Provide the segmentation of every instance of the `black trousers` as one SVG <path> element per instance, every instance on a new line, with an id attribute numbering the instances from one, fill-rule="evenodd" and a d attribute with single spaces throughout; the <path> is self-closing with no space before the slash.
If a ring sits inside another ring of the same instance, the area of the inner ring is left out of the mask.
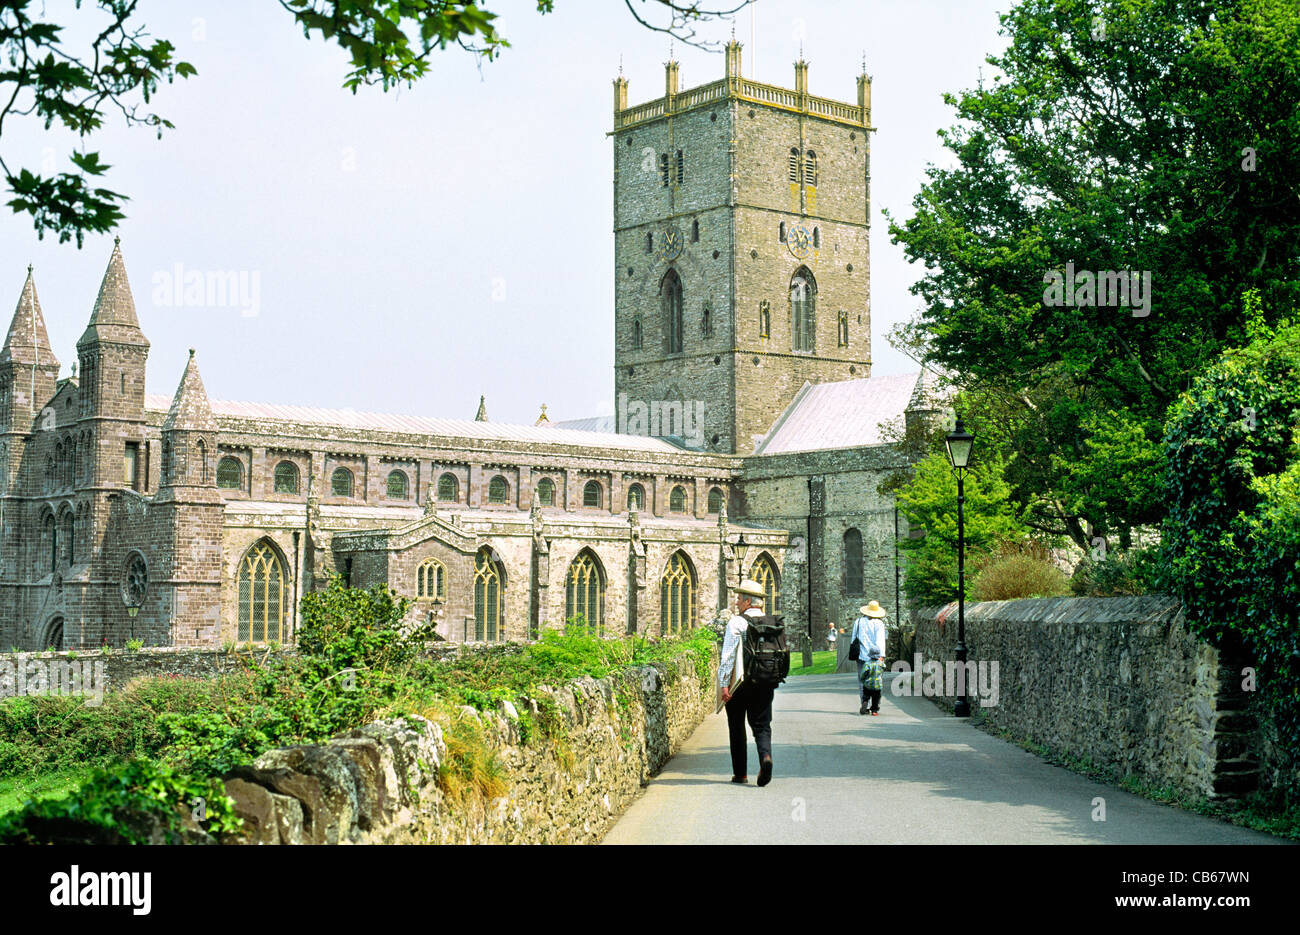
<path id="1" fill-rule="evenodd" d="M 762 758 L 771 756 L 771 722 L 774 687 L 761 688 L 749 683 L 742 683 L 725 707 L 728 720 L 733 776 L 747 776 L 747 740 L 745 734 L 745 721 L 747 717 L 755 741 L 760 762 Z"/>

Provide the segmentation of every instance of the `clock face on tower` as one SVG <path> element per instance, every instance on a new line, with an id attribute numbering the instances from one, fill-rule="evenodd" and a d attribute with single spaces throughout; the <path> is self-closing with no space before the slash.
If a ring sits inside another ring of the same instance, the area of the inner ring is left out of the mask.
<path id="1" fill-rule="evenodd" d="M 676 227 L 668 227 L 661 233 L 658 253 L 660 260 L 667 262 L 674 260 L 681 254 L 683 243 L 682 236 Z"/>
<path id="2" fill-rule="evenodd" d="M 802 260 L 807 258 L 811 251 L 812 238 L 810 232 L 802 225 L 796 225 L 792 229 L 788 238 L 788 247 L 791 254 L 796 258 Z"/>

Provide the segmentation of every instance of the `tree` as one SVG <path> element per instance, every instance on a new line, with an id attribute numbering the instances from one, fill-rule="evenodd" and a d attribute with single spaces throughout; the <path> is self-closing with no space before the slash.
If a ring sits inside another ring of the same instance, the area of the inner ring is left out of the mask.
<path id="1" fill-rule="evenodd" d="M 1087 529 L 1158 524 L 1163 510 L 1156 483 L 1163 457 L 1160 443 L 1165 410 L 1223 348 L 1245 342 L 1240 302 L 1246 289 L 1259 289 L 1267 308 L 1290 307 L 1300 289 L 1300 122 L 1300 11 L 1292 0 L 1226 0 L 1215 4 L 1179 0 L 1025 0 L 1001 18 L 1008 50 L 986 60 L 999 71 L 990 84 L 947 97 L 962 123 L 940 134 L 957 162 L 953 169 L 932 168 L 905 224 L 890 218 L 891 236 L 927 269 L 913 290 L 924 302 L 918 319 L 898 334 L 929 361 L 962 377 L 964 386 L 990 406 L 1008 449 L 1018 455 L 1007 476 L 1033 527 L 1088 543 Z M 1095 273 L 1136 272 L 1124 284 L 1141 292 L 1120 304 L 1118 276 L 1099 282 Z"/>
<path id="2" fill-rule="evenodd" d="M 922 537 L 899 540 L 906 566 L 908 597 L 921 605 L 945 604 L 957 598 L 958 585 L 957 477 L 945 453 L 936 450 L 917 462 L 912 480 L 897 491 L 898 509 L 907 519 L 911 528 L 925 531 Z M 990 555 L 1003 543 L 1024 538 L 1026 532 L 1003 477 L 1005 465 L 1000 456 L 979 454 L 973 458 L 964 480 L 964 528 L 968 567 L 974 560 Z M 967 599 L 973 576 L 966 575 Z"/>
<path id="3" fill-rule="evenodd" d="M 47 130 L 56 123 L 73 131 L 84 141 L 102 126 L 106 113 L 117 110 L 129 125 L 153 127 L 159 136 L 175 125 L 148 107 L 160 84 L 196 75 L 194 66 L 175 57 L 176 48 L 168 39 L 153 39 L 136 19 L 137 0 L 95 0 L 103 21 L 86 49 L 77 50 L 64 40 L 65 27 L 44 18 L 44 6 L 31 0 L 10 0 L 0 5 L 0 51 L 8 67 L 0 66 L 0 141 L 6 120 L 27 116 L 41 120 Z M 314 32 L 348 51 L 351 67 L 342 84 L 355 93 L 361 85 L 378 85 L 384 92 L 403 83 L 409 85 L 427 74 L 433 53 L 454 44 L 491 62 L 509 43 L 495 28 L 496 15 L 472 0 L 279 0 L 310 39 Z M 75 171 L 37 174 L 24 167 L 11 168 L 0 149 L 0 170 L 13 197 L 7 204 L 17 213 L 30 213 L 39 236 L 54 232 L 62 243 L 74 238 L 80 249 L 86 234 L 112 231 L 124 217 L 125 194 L 95 185 L 110 167 L 97 152 L 73 152 L 69 157 Z M 623 0 L 633 17 L 647 28 L 669 34 L 689 44 L 710 48 L 695 32 L 696 23 L 735 14 L 753 0 L 734 0 L 730 8 L 676 0 L 648 0 Z M 538 13 L 552 13 L 555 0 L 536 0 Z"/>

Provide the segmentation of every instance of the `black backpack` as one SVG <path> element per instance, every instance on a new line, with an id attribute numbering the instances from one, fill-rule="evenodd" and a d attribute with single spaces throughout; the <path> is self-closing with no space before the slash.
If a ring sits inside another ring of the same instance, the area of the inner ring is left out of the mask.
<path id="1" fill-rule="evenodd" d="M 743 637 L 743 680 L 759 687 L 775 687 L 782 683 L 789 674 L 790 656 L 786 642 L 785 629 L 781 619 L 770 614 L 757 618 L 748 618 L 748 624 Z"/>

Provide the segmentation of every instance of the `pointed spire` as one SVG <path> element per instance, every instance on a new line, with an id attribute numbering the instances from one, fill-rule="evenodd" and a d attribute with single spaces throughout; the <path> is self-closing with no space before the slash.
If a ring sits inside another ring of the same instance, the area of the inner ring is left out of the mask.
<path id="1" fill-rule="evenodd" d="M 485 396 L 481 395 L 478 410 L 474 421 L 483 422 L 489 422 L 485 404 Z"/>
<path id="2" fill-rule="evenodd" d="M 7 361 L 53 367 L 57 373 L 58 364 L 51 347 L 35 287 L 32 268 L 29 264 L 27 277 L 18 301 L 12 321 L 0 355 L 0 361 Z"/>
<path id="3" fill-rule="evenodd" d="M 86 330 L 78 345 L 97 339 L 120 343 L 149 345 L 141 332 L 131 291 L 120 248 L 120 238 L 115 237 L 113 250 Z"/>
<path id="4" fill-rule="evenodd" d="M 162 432 L 177 431 L 194 431 L 215 432 L 217 427 L 204 386 L 197 367 L 194 350 L 190 349 L 190 356 L 166 418 L 162 427 Z"/>

